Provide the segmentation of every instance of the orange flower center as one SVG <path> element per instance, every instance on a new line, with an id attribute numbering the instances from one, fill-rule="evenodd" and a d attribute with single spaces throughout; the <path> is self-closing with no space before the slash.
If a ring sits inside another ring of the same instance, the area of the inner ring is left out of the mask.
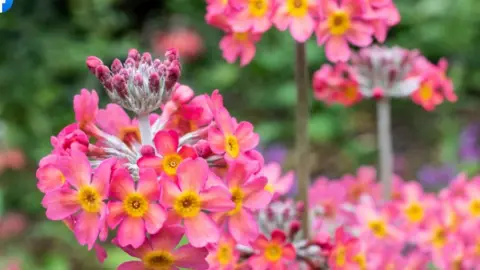
<path id="1" fill-rule="evenodd" d="M 433 230 L 432 240 L 432 244 L 436 247 L 438 248 L 443 247 L 446 243 L 447 237 L 447 233 L 445 229 L 441 227 L 437 227 L 437 228 Z"/>
<path id="2" fill-rule="evenodd" d="M 342 246 L 337 247 L 335 251 L 335 260 L 336 266 L 341 267 L 345 265 L 346 261 L 346 249 L 345 247 L 341 245 Z"/>
<path id="3" fill-rule="evenodd" d="M 387 227 L 384 221 L 382 220 L 373 220 L 369 222 L 368 225 L 373 234 L 378 238 L 384 238 L 387 234 Z"/>
<path id="4" fill-rule="evenodd" d="M 120 140 L 122 140 L 127 146 L 131 147 L 134 142 L 141 143 L 141 136 L 138 127 L 134 126 L 126 126 L 121 129 L 118 136 Z"/>
<path id="5" fill-rule="evenodd" d="M 406 208 L 405 210 L 405 214 L 408 220 L 413 223 L 417 223 L 423 220 L 424 214 L 424 210 L 421 204 L 417 202 L 411 202 Z"/>
<path id="6" fill-rule="evenodd" d="M 480 217 L 480 199 L 472 199 L 469 205 L 469 210 L 470 214 L 474 217 Z"/>
<path id="7" fill-rule="evenodd" d="M 351 23 L 350 17 L 349 17 L 348 13 L 343 10 L 337 10 L 330 14 L 329 16 L 327 20 L 328 20 L 328 26 L 331 34 L 334 35 L 339 36 L 345 34 L 346 31 L 350 29 Z"/>
<path id="8" fill-rule="evenodd" d="M 177 214 L 183 218 L 188 218 L 195 217 L 197 216 L 201 209 L 201 200 L 199 194 L 193 191 L 185 191 L 179 195 L 175 200 L 174 203 L 173 208 Z"/>

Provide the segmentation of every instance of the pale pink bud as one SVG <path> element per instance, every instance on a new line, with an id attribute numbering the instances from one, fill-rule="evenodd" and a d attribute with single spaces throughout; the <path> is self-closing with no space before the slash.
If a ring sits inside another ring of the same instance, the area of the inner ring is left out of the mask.
<path id="1" fill-rule="evenodd" d="M 168 62 L 173 62 L 174 60 L 178 60 L 179 58 L 177 50 L 172 48 L 172 49 L 167 50 L 165 54 L 165 57 Z"/>
<path id="2" fill-rule="evenodd" d="M 384 93 L 383 89 L 376 87 L 373 91 L 373 98 L 377 100 L 379 100 L 383 98 L 385 96 Z"/>

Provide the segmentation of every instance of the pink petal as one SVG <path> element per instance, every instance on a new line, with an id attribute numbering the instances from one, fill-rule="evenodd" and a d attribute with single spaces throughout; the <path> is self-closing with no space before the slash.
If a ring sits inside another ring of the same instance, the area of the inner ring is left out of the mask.
<path id="1" fill-rule="evenodd" d="M 113 229 L 117 227 L 120 222 L 126 217 L 126 214 L 124 209 L 123 202 L 117 201 L 111 201 L 109 202 L 108 203 L 108 207 L 109 211 L 107 217 L 107 222 L 109 227 Z"/>
<path id="2" fill-rule="evenodd" d="M 240 65 L 241 67 L 245 66 L 250 63 L 253 59 L 255 55 L 256 50 L 254 42 L 244 43 L 242 50 L 240 54 Z"/>
<path id="3" fill-rule="evenodd" d="M 383 43 L 386 39 L 388 30 L 388 26 L 386 22 L 382 20 L 377 20 L 373 22 L 374 34 L 374 35 L 378 42 Z"/>
<path id="4" fill-rule="evenodd" d="M 331 37 L 329 28 L 327 20 L 322 22 L 321 21 L 316 29 L 317 44 L 320 45 L 322 45 Z"/>
<path id="5" fill-rule="evenodd" d="M 296 258 L 296 254 L 294 246 L 292 244 L 288 244 L 283 247 L 282 257 L 285 259 L 294 261 L 293 260 Z"/>
<path id="6" fill-rule="evenodd" d="M 303 42 L 307 41 L 312 34 L 314 30 L 315 25 L 315 21 L 313 19 L 310 15 L 307 15 L 301 18 L 292 18 L 292 20 L 290 26 L 290 32 L 292 36 L 295 40 L 299 42 Z"/>
<path id="7" fill-rule="evenodd" d="M 215 172 L 210 171 L 205 186 L 206 189 L 216 186 L 218 186 L 226 188 L 226 186 L 222 178 L 221 178 L 214 173 Z"/>
<path id="8" fill-rule="evenodd" d="M 186 145 L 185 145 L 181 147 L 181 148 L 178 152 L 179 155 L 184 159 L 191 158 L 195 158 L 197 157 L 197 153 L 193 147 Z"/>
<path id="9" fill-rule="evenodd" d="M 70 216 L 80 210 L 80 206 L 77 199 L 77 193 L 70 189 L 65 189 L 61 188 L 50 192 L 46 194 L 42 202 L 47 208 L 46 215 L 48 219 L 53 220 L 62 220 Z"/>
<path id="10" fill-rule="evenodd" d="M 227 182 L 228 187 L 232 188 L 233 187 L 238 187 L 243 186 L 245 182 L 246 182 L 249 175 L 245 167 L 245 165 L 239 162 L 234 162 L 230 167 L 228 172 L 226 176 Z"/>
<path id="11" fill-rule="evenodd" d="M 167 226 L 169 227 L 164 227 L 156 234 L 151 236 L 152 249 L 157 250 L 166 250 L 170 251 L 174 249 L 178 245 L 182 238 L 185 232 L 184 228 L 180 226 Z"/>
<path id="12" fill-rule="evenodd" d="M 281 195 L 283 195 L 289 192 L 294 182 L 295 176 L 293 171 L 290 171 L 282 177 L 274 184 L 275 192 L 276 192 Z"/>
<path id="13" fill-rule="evenodd" d="M 100 195 L 101 197 L 102 198 L 106 198 L 108 195 L 109 184 L 111 179 L 112 166 L 113 167 L 116 161 L 115 159 L 111 158 L 106 160 L 105 160 L 95 169 L 94 174 L 92 178 L 92 185 Z"/>
<path id="14" fill-rule="evenodd" d="M 236 136 L 238 140 L 240 147 L 241 151 L 246 151 L 250 150 L 254 148 L 258 145 L 259 141 L 259 137 L 258 134 L 254 133 L 253 130 L 253 126 L 251 123 L 247 122 L 241 122 L 237 127 L 235 133 Z"/>
<path id="15" fill-rule="evenodd" d="M 283 244 L 286 240 L 287 238 L 284 232 L 280 230 L 276 229 L 278 230 L 274 230 L 271 234 L 272 241 L 274 241 L 280 244 Z"/>
<path id="16" fill-rule="evenodd" d="M 200 270 L 209 268 L 209 266 L 205 259 L 208 254 L 208 250 L 205 248 L 196 248 L 191 245 L 187 244 L 187 245 L 182 246 L 175 251 L 174 250 L 175 264 L 178 267 L 190 269 L 196 269 Z"/>
<path id="17" fill-rule="evenodd" d="M 184 224 L 186 232 L 187 237 L 191 245 L 195 247 L 203 247 L 210 243 L 216 243 L 220 237 L 220 233 L 219 229 L 216 224 L 206 213 L 200 212 L 198 215 L 192 218 L 188 218 L 184 219 Z"/>
<path id="18" fill-rule="evenodd" d="M 290 24 L 290 20 L 291 20 L 286 9 L 286 6 L 281 6 L 275 13 L 275 15 L 272 20 L 276 27 L 281 31 L 285 31 L 288 27 Z"/>
<path id="19" fill-rule="evenodd" d="M 172 153 L 176 153 L 178 148 L 178 139 L 179 141 L 178 135 L 179 134 L 174 131 L 164 131 L 162 130 L 157 133 L 154 138 L 154 143 L 157 150 L 160 155 L 164 156 Z"/>
<path id="20" fill-rule="evenodd" d="M 145 227 L 144 222 L 142 218 L 136 218 L 127 216 L 120 225 L 117 234 L 117 238 L 119 245 L 123 247 L 126 246 L 131 245 L 135 248 L 139 247 L 144 243 L 145 239 Z"/>
<path id="21" fill-rule="evenodd" d="M 88 250 L 92 249 L 93 245 L 94 245 L 99 233 L 102 224 L 100 224 L 100 216 L 96 213 L 90 213 L 83 211 L 77 216 L 77 221 L 75 225 L 74 232 L 78 241 L 80 245 L 88 245 Z"/>
<path id="22" fill-rule="evenodd" d="M 124 168 L 119 168 L 114 172 L 111 183 L 110 188 L 110 196 L 115 199 L 123 201 L 130 193 L 134 193 L 135 191 L 134 185 L 134 181 L 128 170 Z"/>
<path id="23" fill-rule="evenodd" d="M 244 209 L 241 209 L 240 212 L 234 215 L 230 216 L 229 220 L 228 225 L 229 230 L 233 238 L 241 244 L 248 244 L 252 241 L 255 240 L 259 233 L 257 223 L 251 213 Z"/>
<path id="24" fill-rule="evenodd" d="M 280 164 L 276 162 L 270 162 L 263 167 L 260 174 L 261 175 L 265 176 L 268 180 L 268 183 L 272 184 L 276 183 L 276 182 L 281 175 L 282 170 Z"/>
<path id="25" fill-rule="evenodd" d="M 103 264 L 105 260 L 108 256 L 107 251 L 101 246 L 97 244 L 95 244 L 94 247 L 93 247 L 98 261 Z"/>
<path id="26" fill-rule="evenodd" d="M 139 261 L 127 261 L 129 262 L 125 262 L 118 266 L 117 270 L 145 270 L 145 268 L 143 262 Z"/>
<path id="27" fill-rule="evenodd" d="M 209 169 L 208 164 L 205 160 L 201 158 L 195 159 L 188 159 L 184 161 L 178 166 L 177 173 L 179 186 L 182 191 L 186 191 L 187 190 L 199 192 L 203 188 L 208 177 Z"/>
<path id="28" fill-rule="evenodd" d="M 351 27 L 346 33 L 346 39 L 351 43 L 357 46 L 362 47 L 370 45 L 372 42 L 372 38 L 373 30 L 370 26 L 360 22 L 353 22 L 351 23 Z"/>
<path id="29" fill-rule="evenodd" d="M 81 151 L 76 149 L 72 149 L 71 152 L 70 167 L 72 174 L 72 178 L 67 179 L 74 187 L 78 189 L 84 185 L 90 184 L 91 176 L 91 169 L 90 164 L 86 155 Z"/>
<path id="30" fill-rule="evenodd" d="M 254 249 L 259 250 L 263 250 L 268 246 L 269 242 L 269 240 L 262 234 L 263 235 L 259 235 L 251 244 Z"/>
<path id="31" fill-rule="evenodd" d="M 162 184 L 163 188 L 162 187 L 161 200 L 162 204 L 166 207 L 171 207 L 174 203 L 175 199 L 181 194 L 181 192 L 178 186 L 172 181 L 168 180 L 164 180 Z"/>
<path id="32" fill-rule="evenodd" d="M 216 154 L 223 154 L 225 151 L 225 139 L 224 135 L 219 129 L 215 127 L 211 127 L 208 131 L 208 142 L 210 145 L 211 150 Z"/>
<path id="33" fill-rule="evenodd" d="M 158 201 L 160 197 L 160 189 L 156 174 L 152 169 L 141 169 L 140 172 L 140 178 L 138 182 L 137 191 L 138 192 L 143 195 L 150 201 Z"/>
<path id="34" fill-rule="evenodd" d="M 40 191 L 44 193 L 49 192 L 63 186 L 66 180 L 64 174 L 57 168 L 53 164 L 49 164 L 43 167 L 42 167 L 37 170 L 36 174 L 37 180 L 38 178 L 37 186 Z"/>
<path id="35" fill-rule="evenodd" d="M 327 58 L 331 61 L 334 62 L 346 62 L 350 57 L 350 49 L 347 42 L 343 37 L 339 36 L 331 36 L 329 40 L 327 41 L 325 49 Z"/>
<path id="36" fill-rule="evenodd" d="M 265 270 L 269 268 L 269 263 L 263 255 L 263 254 L 261 255 L 257 255 L 253 256 L 248 259 L 248 263 L 252 269 L 259 270 Z"/>
<path id="37" fill-rule="evenodd" d="M 157 175 L 160 175 L 163 171 L 162 162 L 162 158 L 155 156 L 142 156 L 139 160 L 138 158 L 137 164 L 139 168 L 150 169 L 154 169 Z"/>
<path id="38" fill-rule="evenodd" d="M 223 107 L 221 107 L 217 110 L 217 114 L 215 115 L 215 119 L 217 124 L 220 128 L 223 133 L 226 134 L 233 134 L 233 130 L 234 128 L 232 119 L 227 109 Z"/>
<path id="39" fill-rule="evenodd" d="M 232 35 L 228 34 L 221 39 L 220 44 L 219 44 L 222 51 L 222 55 L 228 63 L 234 63 L 238 55 L 239 51 L 239 49 L 234 40 Z"/>
<path id="40" fill-rule="evenodd" d="M 235 204 L 232 201 L 230 192 L 225 187 L 216 186 L 208 189 L 200 193 L 202 204 L 202 208 L 208 211 L 217 212 L 224 212 L 229 211 L 235 208 Z"/>
<path id="41" fill-rule="evenodd" d="M 144 217 L 145 226 L 148 233 L 152 234 L 156 233 L 160 229 L 161 229 L 167 217 L 166 211 L 158 204 L 156 204 L 150 203 L 149 206 L 148 210 Z"/>

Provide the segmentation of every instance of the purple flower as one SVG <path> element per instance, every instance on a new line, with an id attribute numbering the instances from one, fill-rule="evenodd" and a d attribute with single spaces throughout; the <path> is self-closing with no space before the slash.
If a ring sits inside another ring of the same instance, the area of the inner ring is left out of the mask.
<path id="1" fill-rule="evenodd" d="M 440 166 L 425 165 L 418 171 L 417 176 L 418 180 L 425 188 L 430 189 L 435 189 L 447 186 L 450 182 L 455 177 L 456 173 L 456 168 L 451 164 L 444 164 Z"/>
<path id="2" fill-rule="evenodd" d="M 459 156 L 462 161 L 476 161 L 480 160 L 480 124 L 471 124 L 466 126 L 461 133 L 460 137 Z"/>

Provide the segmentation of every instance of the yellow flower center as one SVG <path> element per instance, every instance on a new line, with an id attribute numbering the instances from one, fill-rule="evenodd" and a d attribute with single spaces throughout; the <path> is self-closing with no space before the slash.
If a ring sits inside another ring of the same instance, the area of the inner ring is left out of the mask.
<path id="1" fill-rule="evenodd" d="M 77 197 L 80 204 L 84 211 L 91 213 L 97 213 L 100 211 L 101 203 L 101 198 L 97 190 L 90 186 L 83 186 L 79 191 Z"/>
<path id="2" fill-rule="evenodd" d="M 233 37 L 235 40 L 243 42 L 248 40 L 248 33 L 246 32 L 235 32 L 234 34 L 233 32 Z"/>
<path id="3" fill-rule="evenodd" d="M 230 245 L 223 243 L 225 244 L 220 244 L 217 250 L 216 257 L 217 255 L 217 261 L 222 265 L 227 265 L 231 263 L 233 258 L 233 251 Z"/>
<path id="4" fill-rule="evenodd" d="M 162 160 L 162 167 L 164 171 L 167 175 L 172 176 L 176 175 L 176 172 L 179 165 L 182 161 L 183 160 L 181 156 L 175 153 L 174 154 L 166 155 Z"/>
<path id="5" fill-rule="evenodd" d="M 336 266 L 337 266 L 341 267 L 345 265 L 346 261 L 346 250 L 344 246 L 340 246 L 336 248 L 335 254 L 335 258 Z"/>
<path id="6" fill-rule="evenodd" d="M 307 15 L 308 11 L 308 0 L 287 0 L 287 8 L 288 12 L 291 16 L 298 17 L 303 17 Z"/>
<path id="7" fill-rule="evenodd" d="M 138 127 L 134 126 L 126 126 L 121 129 L 118 136 L 120 140 L 121 140 L 127 145 L 130 147 L 131 147 L 134 142 L 142 143 L 141 142 L 141 136 Z"/>
<path id="8" fill-rule="evenodd" d="M 420 98 L 422 101 L 426 101 L 430 100 L 433 96 L 434 91 L 430 84 L 425 83 L 420 87 L 419 92 Z"/>
<path id="9" fill-rule="evenodd" d="M 251 14 L 256 17 L 263 17 L 267 11 L 268 9 L 268 5 L 267 1 L 269 0 L 250 0 L 248 8 L 250 13 Z"/>
<path id="10" fill-rule="evenodd" d="M 200 197 L 197 192 L 191 191 L 185 191 L 181 194 L 175 200 L 174 205 L 173 207 L 177 214 L 182 217 L 184 218 L 188 218 L 197 216 L 201 209 L 201 201 Z"/>
<path id="11" fill-rule="evenodd" d="M 264 188 L 264 190 L 270 192 L 270 193 L 274 193 L 275 192 L 274 187 L 272 184 L 266 184 Z"/>
<path id="12" fill-rule="evenodd" d="M 358 266 L 360 270 L 367 270 L 367 266 L 366 257 L 363 253 L 359 253 L 354 256 L 354 261 Z"/>
<path id="13" fill-rule="evenodd" d="M 469 207 L 470 213 L 473 217 L 479 217 L 480 215 L 480 199 L 473 199 L 470 203 Z"/>
<path id="14" fill-rule="evenodd" d="M 66 179 L 64 175 L 64 174 L 59 171 L 58 171 L 60 179 L 60 181 L 63 185 L 66 181 Z"/>
<path id="15" fill-rule="evenodd" d="M 232 135 L 227 135 L 225 141 L 225 148 L 227 153 L 233 158 L 239 157 L 238 156 L 240 151 L 238 141 L 236 137 Z"/>
<path id="16" fill-rule="evenodd" d="M 420 203 L 416 202 L 411 202 L 405 210 L 405 216 L 406 214 L 408 220 L 413 223 L 417 223 L 423 220 L 424 216 L 424 210 Z"/>
<path id="17" fill-rule="evenodd" d="M 281 246 L 279 244 L 275 243 L 270 243 L 270 245 L 269 243 L 265 249 L 264 253 L 265 259 L 271 262 L 275 262 L 281 259 L 282 257 L 283 250 Z"/>
<path id="18" fill-rule="evenodd" d="M 123 206 L 125 211 L 129 216 L 134 217 L 143 217 L 148 210 L 149 206 L 149 203 L 144 196 L 138 193 L 132 193 L 127 196 L 127 197 L 123 202 Z"/>
<path id="19" fill-rule="evenodd" d="M 447 238 L 447 233 L 445 229 L 441 227 L 437 227 L 439 228 L 434 229 L 432 239 L 432 243 L 435 247 L 439 248 L 444 246 L 446 242 Z"/>
<path id="20" fill-rule="evenodd" d="M 349 15 L 343 10 L 335 10 L 328 18 L 328 26 L 331 34 L 337 36 L 345 34 L 346 31 L 349 30 L 351 23 Z"/>
<path id="21" fill-rule="evenodd" d="M 144 256 L 142 260 L 146 269 L 151 270 L 170 270 L 174 262 L 174 258 L 172 254 L 170 252 L 161 250 L 155 250 L 157 251 L 152 251 L 148 253 Z"/>
<path id="22" fill-rule="evenodd" d="M 244 197 L 245 197 L 243 192 L 239 187 L 235 187 L 230 190 L 232 194 L 231 199 L 235 204 L 235 208 L 234 209 L 229 211 L 228 214 L 229 215 L 234 215 L 238 213 L 239 213 L 242 208 Z"/>
<path id="23" fill-rule="evenodd" d="M 372 220 L 374 221 L 370 221 L 368 225 L 370 229 L 375 236 L 379 238 L 384 238 L 387 234 L 387 230 L 385 222 L 382 220 Z"/>

